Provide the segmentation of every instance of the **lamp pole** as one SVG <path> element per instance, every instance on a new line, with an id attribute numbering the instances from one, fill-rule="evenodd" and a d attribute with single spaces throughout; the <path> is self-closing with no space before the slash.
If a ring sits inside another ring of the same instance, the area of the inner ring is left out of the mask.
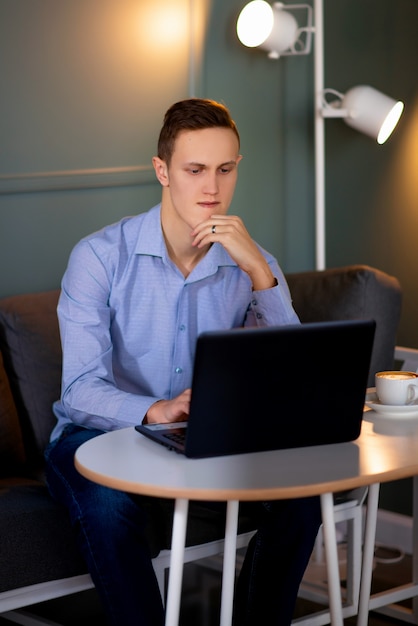
<path id="1" fill-rule="evenodd" d="M 314 127 L 315 157 L 315 265 L 317 270 L 325 270 L 326 260 L 325 195 L 325 131 L 324 118 L 322 113 L 323 107 L 322 101 L 324 88 L 324 57 L 323 16 L 323 0 L 314 0 L 314 25 L 315 31 L 314 54 Z"/>

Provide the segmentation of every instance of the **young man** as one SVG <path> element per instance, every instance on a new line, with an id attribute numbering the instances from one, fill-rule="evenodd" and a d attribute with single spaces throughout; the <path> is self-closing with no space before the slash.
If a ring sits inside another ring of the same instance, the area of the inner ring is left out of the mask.
<path id="1" fill-rule="evenodd" d="M 164 620 L 162 604 L 150 557 L 162 547 L 155 529 L 171 527 L 171 512 L 159 499 L 142 498 L 99 486 L 81 477 L 74 468 L 73 455 L 79 444 L 106 431 L 135 425 L 139 421 L 168 422 L 187 419 L 191 394 L 190 386 L 196 338 L 201 331 L 246 326 L 262 326 L 298 323 L 284 276 L 275 259 L 252 240 L 241 219 L 227 214 L 234 193 L 241 154 L 238 130 L 227 109 L 215 101 L 191 98 L 172 105 L 166 113 L 153 163 L 162 191 L 161 204 L 144 213 L 123 220 L 83 239 L 73 250 L 63 279 L 58 311 L 63 351 L 62 397 L 53 407 L 58 420 L 46 452 L 48 485 L 53 496 L 67 507 L 81 549 L 109 620 L 115 626 L 161 626 Z M 320 523 L 319 499 L 307 499 L 249 504 L 245 508 L 258 530 L 247 551 L 236 594 L 235 625 L 244 626 L 263 624 L 286 625 L 291 621 L 298 588 L 308 561 Z M 154 531 L 154 545 L 150 544 L 150 525 Z"/>

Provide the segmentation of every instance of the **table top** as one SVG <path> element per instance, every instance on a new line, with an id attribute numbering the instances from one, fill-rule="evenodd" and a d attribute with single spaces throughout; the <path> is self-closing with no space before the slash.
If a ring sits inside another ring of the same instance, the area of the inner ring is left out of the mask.
<path id="1" fill-rule="evenodd" d="M 360 437 L 354 442 L 199 459 L 189 459 L 146 438 L 132 427 L 105 433 L 83 444 L 76 452 L 75 465 L 82 475 L 100 484 L 129 492 L 161 497 L 224 501 L 231 500 L 261 500 L 294 498 L 339 491 L 418 475 L 418 419 L 389 419 L 370 411 L 365 413 Z"/>

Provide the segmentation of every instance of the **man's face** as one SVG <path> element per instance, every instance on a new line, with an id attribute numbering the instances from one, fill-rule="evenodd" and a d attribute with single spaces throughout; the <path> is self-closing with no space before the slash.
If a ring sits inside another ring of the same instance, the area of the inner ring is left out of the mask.
<path id="1" fill-rule="evenodd" d="M 166 176 L 164 182 L 159 178 L 165 188 L 163 199 L 165 208 L 174 212 L 172 216 L 185 222 L 191 229 L 214 214 L 226 214 L 231 203 L 237 179 L 237 166 L 240 160 L 238 141 L 234 132 L 228 128 L 217 127 L 199 130 L 183 131 L 179 134 L 175 142 L 174 149 L 169 167 L 165 169 Z"/>

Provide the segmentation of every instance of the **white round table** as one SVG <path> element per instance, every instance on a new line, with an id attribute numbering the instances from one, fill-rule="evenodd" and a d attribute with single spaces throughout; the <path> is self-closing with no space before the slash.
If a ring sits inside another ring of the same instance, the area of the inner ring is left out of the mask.
<path id="1" fill-rule="evenodd" d="M 361 626 L 367 625 L 379 487 L 379 483 L 418 475 L 418 431 L 409 424 L 402 430 L 388 427 L 387 421 L 383 424 L 373 419 L 374 412 L 365 415 L 361 435 L 355 442 L 201 459 L 189 459 L 147 439 L 132 428 L 113 431 L 97 437 L 83 444 L 76 452 L 75 463 L 77 468 L 86 478 L 109 487 L 134 493 L 176 499 L 174 518 L 166 617 L 166 624 L 172 626 L 178 625 L 188 504 L 189 500 L 227 501 L 227 514 L 221 606 L 221 626 L 227 626 L 231 623 L 235 564 L 236 537 L 239 501 L 284 499 L 320 495 L 327 563 L 332 625 L 339 626 L 343 625 L 336 537 L 333 510 L 333 493 L 368 485 L 369 491 L 358 621 Z"/>

